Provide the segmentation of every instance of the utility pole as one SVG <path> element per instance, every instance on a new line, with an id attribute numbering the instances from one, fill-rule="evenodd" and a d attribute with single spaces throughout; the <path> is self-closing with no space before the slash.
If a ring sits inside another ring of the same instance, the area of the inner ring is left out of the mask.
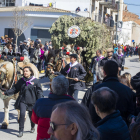
<path id="1" fill-rule="evenodd" d="M 116 26 L 116 34 L 115 43 L 115 45 L 117 41 L 117 37 L 118 25 L 119 17 L 120 5 L 120 0 L 116 3 L 118 3 L 118 16 Z"/>

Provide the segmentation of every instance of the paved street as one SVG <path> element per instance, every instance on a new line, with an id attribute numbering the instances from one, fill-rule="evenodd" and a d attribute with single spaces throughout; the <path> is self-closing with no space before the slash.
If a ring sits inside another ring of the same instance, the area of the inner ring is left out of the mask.
<path id="1" fill-rule="evenodd" d="M 0 129 L 0 140 L 18 140 L 19 138 L 17 137 L 18 131 L 19 126 L 17 122 L 17 111 L 15 110 L 13 104 L 14 106 L 15 101 L 13 100 L 11 100 L 10 103 L 10 112 L 9 110 L 10 114 L 9 112 L 10 120 L 9 125 L 7 130 L 4 130 Z M 126 69 L 121 73 L 127 72 L 131 73 L 132 76 L 136 74 L 136 73 L 140 71 L 140 63 L 138 59 L 138 56 L 135 56 L 131 58 L 126 58 L 126 63 L 125 67 L 128 69 Z M 19 139 L 24 140 L 35 140 L 36 138 L 37 132 L 36 132 L 33 134 L 30 133 L 30 122 L 28 116 L 25 123 L 25 127 L 24 134 L 22 138 Z M 3 106 L 4 108 L 3 102 L 0 98 L 0 127 L 4 117 L 4 113 Z M 49 93 L 49 86 L 43 86 L 44 95 L 46 98 Z M 48 82 L 50 81 L 46 78 L 40 79 L 41 83 Z M 83 91 L 82 91 L 79 96 L 80 100 L 83 97 L 84 93 Z"/>

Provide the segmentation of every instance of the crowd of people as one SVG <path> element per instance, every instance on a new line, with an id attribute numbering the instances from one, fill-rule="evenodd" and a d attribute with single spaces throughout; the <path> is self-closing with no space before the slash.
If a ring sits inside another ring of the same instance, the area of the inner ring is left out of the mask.
<path id="1" fill-rule="evenodd" d="M 51 74 L 58 75 L 51 81 L 51 86 L 50 93 L 47 98 L 43 98 L 43 93 L 41 85 L 38 79 L 35 78 L 32 68 L 28 66 L 23 68 L 23 77 L 10 89 L 2 93 L 3 95 L 10 96 L 19 92 L 20 92 L 19 96 L 15 104 L 15 108 L 20 110 L 19 129 L 18 137 L 22 137 L 24 130 L 24 122 L 25 112 L 29 110 L 29 116 L 31 123 L 31 133 L 35 133 L 35 124 L 37 124 L 37 140 L 111 140 L 139 140 L 140 138 L 140 72 L 133 77 L 128 72 L 121 75 L 121 71 L 124 69 L 125 61 L 125 55 L 123 54 L 124 48 L 119 46 L 118 48 L 112 48 L 107 49 L 107 56 L 104 57 L 101 50 L 97 50 L 96 55 L 92 60 L 89 69 L 89 73 L 93 73 L 93 85 L 86 91 L 81 103 L 78 102 L 78 97 L 79 91 L 85 89 L 85 83 L 84 79 L 87 73 L 82 65 L 78 63 L 78 55 L 74 53 L 70 54 L 70 62 L 59 72 L 51 71 Z M 46 42 L 44 46 L 39 38 L 34 41 L 29 40 L 21 42 L 18 51 L 21 55 L 29 57 L 31 61 L 38 67 L 39 71 L 44 70 L 43 59 L 44 53 L 52 48 L 51 42 Z M 13 55 L 14 51 L 14 43 L 8 39 L 1 37 L 1 43 L 5 44 L 4 53 Z M 64 47 L 68 47 L 66 42 Z M 117 49 L 117 51 L 113 51 Z"/>
<path id="2" fill-rule="evenodd" d="M 124 45 L 126 46 L 120 45 L 116 46 L 114 46 L 114 52 L 115 54 L 118 50 L 118 48 L 122 48 L 123 49 L 124 57 L 133 57 L 131 56 L 136 55 L 137 56 L 138 54 L 139 58 L 140 61 L 140 47 L 138 45 L 134 46 Z"/>
<path id="3" fill-rule="evenodd" d="M 19 45 L 16 49 L 15 45 L 16 47 L 15 40 L 12 38 L 8 38 L 8 35 L 4 35 L 6 36 L 2 36 L 0 40 L 0 44 L 4 46 L 3 50 L 1 50 L 1 52 L 3 55 L 18 56 L 28 56 L 26 57 L 30 58 L 30 62 L 36 65 L 40 73 L 44 73 L 46 65 L 44 57 L 45 53 L 46 52 L 52 49 L 52 43 L 51 41 L 47 42 L 47 40 L 44 45 L 42 44 L 40 39 L 37 39 L 34 41 L 29 38 L 27 39 L 29 40 L 25 40 L 22 42 L 21 40 Z"/>

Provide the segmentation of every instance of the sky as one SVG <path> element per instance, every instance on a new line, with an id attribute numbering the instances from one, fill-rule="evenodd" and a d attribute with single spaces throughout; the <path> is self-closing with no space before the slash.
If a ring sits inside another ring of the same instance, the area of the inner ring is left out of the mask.
<path id="1" fill-rule="evenodd" d="M 129 11 L 138 15 L 139 15 L 139 19 L 140 17 L 140 0 L 124 0 L 124 3 L 128 4 L 132 4 L 139 5 L 139 6 L 128 5 L 128 9 Z"/>

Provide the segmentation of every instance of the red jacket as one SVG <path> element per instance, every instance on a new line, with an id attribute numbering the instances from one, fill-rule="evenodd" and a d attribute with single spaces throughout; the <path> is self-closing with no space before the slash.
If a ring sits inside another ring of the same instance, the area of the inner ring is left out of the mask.
<path id="1" fill-rule="evenodd" d="M 128 51 L 125 49 L 128 47 L 124 46 L 124 52 Z"/>
<path id="2" fill-rule="evenodd" d="M 51 138 L 50 137 L 50 136 L 47 132 L 50 126 L 49 124 L 52 111 L 53 106 L 54 106 L 59 103 L 69 101 L 74 100 L 71 96 L 65 95 L 61 95 L 49 94 L 48 98 L 42 98 L 37 100 L 32 112 L 32 118 L 31 118 L 34 123 L 37 124 L 38 124 L 37 132 L 37 136 L 36 140 L 45 139 Z"/>

